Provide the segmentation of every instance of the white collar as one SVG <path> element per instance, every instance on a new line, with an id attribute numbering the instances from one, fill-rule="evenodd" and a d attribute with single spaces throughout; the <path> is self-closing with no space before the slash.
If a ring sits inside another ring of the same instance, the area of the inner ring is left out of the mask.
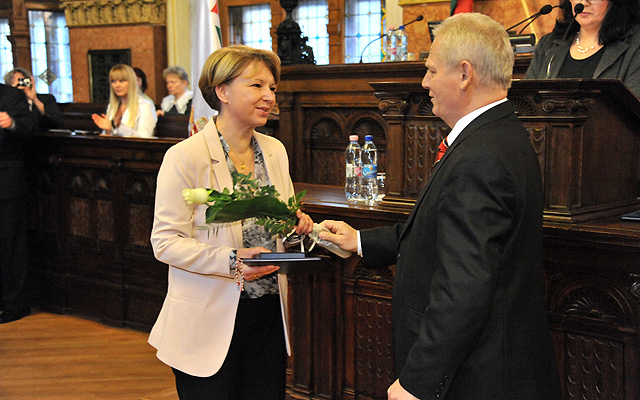
<path id="1" fill-rule="evenodd" d="M 464 129 L 473 121 L 486 111 L 502 103 L 507 101 L 507 97 L 477 109 L 469 113 L 458 120 L 451 131 L 447 137 L 447 143 L 450 147 L 455 140 Z"/>

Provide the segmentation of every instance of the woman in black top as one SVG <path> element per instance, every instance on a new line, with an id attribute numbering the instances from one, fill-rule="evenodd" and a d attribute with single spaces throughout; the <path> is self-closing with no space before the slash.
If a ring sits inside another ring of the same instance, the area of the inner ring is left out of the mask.
<path id="1" fill-rule="evenodd" d="M 524 79 L 587 78 L 617 78 L 623 81 L 631 91 L 640 97 L 640 2 L 636 0 L 563 0 L 560 5 L 562 15 L 552 32 L 542 37 L 536 49 L 534 57 Z M 579 3 L 583 3 L 584 9 L 571 24 L 575 7 Z M 561 40 L 566 31 L 567 33 L 565 40 Z"/>

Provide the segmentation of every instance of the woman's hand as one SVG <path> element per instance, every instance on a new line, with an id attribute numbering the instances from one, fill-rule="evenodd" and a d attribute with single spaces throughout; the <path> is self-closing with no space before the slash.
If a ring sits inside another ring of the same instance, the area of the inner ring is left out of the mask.
<path id="1" fill-rule="evenodd" d="M 107 118 L 105 114 L 100 114 L 102 115 L 97 114 L 93 113 L 95 114 L 92 114 L 92 119 L 97 126 L 101 129 L 108 133 L 110 133 L 112 129 L 111 121 Z"/>
<path id="2" fill-rule="evenodd" d="M 157 110 L 156 111 L 157 116 L 164 116 L 164 111 L 161 109 Z"/>
<path id="3" fill-rule="evenodd" d="M 313 229 L 314 223 L 310 216 L 304 213 L 298 209 L 296 215 L 298 218 L 298 222 L 295 228 L 295 232 L 298 234 L 309 234 Z"/>
<path id="4" fill-rule="evenodd" d="M 272 265 L 262 266 L 258 266 L 252 267 L 245 264 L 243 268 L 243 273 L 245 281 L 253 281 L 270 274 L 278 270 L 279 266 Z M 269 253 L 270 251 L 263 247 L 254 247 L 252 248 L 243 248 L 237 250 L 237 258 L 239 259 L 252 258 L 256 255 L 262 253 Z"/>

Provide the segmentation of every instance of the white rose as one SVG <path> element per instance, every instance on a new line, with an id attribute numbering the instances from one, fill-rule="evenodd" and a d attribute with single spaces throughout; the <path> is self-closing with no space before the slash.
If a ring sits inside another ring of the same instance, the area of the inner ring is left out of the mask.
<path id="1" fill-rule="evenodd" d="M 203 188 L 197 188 L 195 189 L 183 189 L 182 193 L 184 200 L 189 204 L 207 204 L 209 197 L 209 191 Z"/>

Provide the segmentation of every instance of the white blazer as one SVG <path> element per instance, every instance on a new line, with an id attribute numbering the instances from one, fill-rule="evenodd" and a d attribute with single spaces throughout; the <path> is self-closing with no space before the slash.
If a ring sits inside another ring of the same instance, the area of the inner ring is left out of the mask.
<path id="1" fill-rule="evenodd" d="M 129 108 L 127 108 L 122 117 L 120 126 L 111 132 L 115 136 L 149 138 L 154 137 L 154 133 L 157 121 L 157 116 L 155 106 L 152 101 L 140 95 L 138 97 L 138 110 L 136 119 L 133 125 L 128 125 L 129 119 Z M 109 105 L 106 114 L 108 119 L 113 120 L 116 111 L 111 109 L 111 105 Z"/>
<path id="2" fill-rule="evenodd" d="M 171 147 L 166 153 L 158 175 L 153 229 L 151 235 L 151 242 L 156 258 L 169 265 L 168 292 L 157 320 L 150 334 L 149 343 L 157 349 L 157 357 L 166 364 L 192 376 L 207 377 L 217 373 L 226 357 L 231 341 L 240 294 L 240 290 L 229 270 L 229 257 L 232 250 L 242 248 L 242 228 L 240 222 L 221 225 L 217 232 L 200 229 L 205 223 L 206 205 L 187 205 L 181 194 L 183 188 L 213 188 L 220 191 L 224 188 L 232 188 L 232 180 L 214 122 L 210 121 L 201 132 Z M 285 147 L 277 139 L 253 132 L 263 152 L 265 163 L 271 182 L 285 200 L 295 194 L 289 173 L 289 165 Z M 290 355 L 287 314 L 287 280 L 285 275 L 278 275 L 281 304 L 287 351 Z"/>

